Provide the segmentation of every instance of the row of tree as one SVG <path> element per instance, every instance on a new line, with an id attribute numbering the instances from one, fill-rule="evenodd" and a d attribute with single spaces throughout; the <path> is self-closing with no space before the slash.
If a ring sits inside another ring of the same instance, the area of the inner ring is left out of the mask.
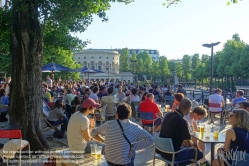
<path id="1" fill-rule="evenodd" d="M 169 78 L 171 81 L 175 73 L 182 82 L 190 81 L 194 81 L 201 84 L 209 83 L 210 75 L 210 55 L 201 55 L 197 54 L 191 55 L 184 55 L 182 60 L 169 60 L 164 56 L 160 56 L 159 60 L 152 60 L 151 56 L 147 52 L 139 53 L 137 56 L 134 52 L 129 59 L 129 53 L 128 48 L 124 48 L 121 52 L 120 59 L 120 71 L 127 71 L 134 72 L 134 68 L 135 66 L 135 74 L 140 75 L 147 75 L 147 78 L 153 81 L 164 83 L 168 81 Z M 214 82 L 220 87 L 226 85 L 223 83 L 230 84 L 232 89 L 238 80 L 244 80 L 249 79 L 249 74 L 247 64 L 249 64 L 249 45 L 241 40 L 238 34 L 234 34 L 231 39 L 227 41 L 224 45 L 222 50 L 215 53 L 213 59 L 213 72 Z M 130 60 L 136 61 L 134 66 Z"/>

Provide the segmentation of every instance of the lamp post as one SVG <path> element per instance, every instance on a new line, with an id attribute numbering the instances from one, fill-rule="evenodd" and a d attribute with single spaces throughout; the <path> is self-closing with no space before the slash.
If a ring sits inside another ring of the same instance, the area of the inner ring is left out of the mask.
<path id="1" fill-rule="evenodd" d="M 129 61 L 133 63 L 133 67 L 134 81 L 132 82 L 136 83 L 136 79 L 135 70 L 135 62 L 136 64 L 137 60 L 130 59 Z"/>
<path id="2" fill-rule="evenodd" d="M 112 65 L 108 65 L 107 67 L 106 65 L 106 70 L 108 70 L 108 84 L 109 86 L 110 79 L 109 78 L 109 74 L 111 66 Z"/>
<path id="3" fill-rule="evenodd" d="M 219 42 L 215 42 L 217 43 L 205 44 L 201 45 L 204 47 L 211 48 L 211 52 L 210 67 L 210 96 L 212 93 L 212 87 L 213 73 L 213 47 L 218 45 L 219 44 L 221 43 Z"/>

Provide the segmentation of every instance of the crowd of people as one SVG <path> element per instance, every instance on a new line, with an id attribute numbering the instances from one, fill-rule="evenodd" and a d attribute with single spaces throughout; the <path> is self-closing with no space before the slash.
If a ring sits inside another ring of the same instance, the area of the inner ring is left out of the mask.
<path id="1" fill-rule="evenodd" d="M 108 166 L 120 166 L 122 165 L 133 166 L 137 150 L 146 148 L 154 143 L 153 133 L 158 133 L 159 137 L 172 139 L 174 150 L 177 151 L 184 148 L 185 150 L 175 156 L 175 160 L 183 160 L 194 159 L 196 148 L 198 153 L 197 158 L 199 161 L 200 165 L 211 165 L 205 158 L 206 147 L 204 143 L 191 136 L 191 132 L 200 132 L 197 122 L 208 116 L 207 110 L 201 106 L 195 105 L 192 101 L 187 98 L 186 90 L 179 84 L 176 90 L 174 86 L 164 85 L 160 87 L 156 84 L 135 85 L 124 81 L 111 82 L 93 81 L 88 82 L 84 81 L 75 82 L 71 79 L 64 81 L 59 78 L 54 82 L 48 75 L 42 85 L 42 90 L 43 100 L 52 108 L 47 118 L 48 122 L 55 126 L 62 124 L 60 129 L 63 134 L 68 140 L 69 149 L 76 153 L 90 153 L 91 150 L 90 145 L 94 143 L 102 147 Z M 224 156 L 231 151 L 236 149 L 240 151 L 249 151 L 249 143 L 248 133 L 249 131 L 249 104 L 246 99 L 242 90 L 236 91 L 236 98 L 229 104 L 234 108 L 229 117 L 229 122 L 232 127 L 226 133 L 224 148 L 219 149 L 217 153 Z M 154 128 L 146 131 L 139 125 L 131 121 L 130 118 L 133 111 L 131 107 L 134 102 L 140 102 L 136 113 L 143 113 L 151 112 L 154 118 L 153 121 L 141 120 L 142 125 L 152 125 L 154 122 Z M 209 96 L 208 104 L 209 108 L 208 112 L 217 113 L 224 111 L 225 103 L 221 89 L 216 89 L 213 94 Z M 0 91 L 0 98 L 1 110 L 7 109 L 9 104 L 9 96 L 8 98 L 10 77 L 7 82 L 3 85 Z M 172 96 L 174 100 L 169 104 L 171 111 L 164 116 L 160 104 L 165 102 L 165 96 Z M 100 125 L 96 123 L 96 113 L 101 109 L 105 109 L 104 123 Z M 231 164 L 231 160 L 226 161 L 221 157 L 212 161 L 212 165 L 226 165 Z M 157 150 L 160 155 L 166 159 L 171 160 L 173 156 Z M 1 120 L 6 121 L 6 112 L 1 112 Z M 189 164 L 189 161 L 181 164 L 182 165 Z"/>
<path id="2" fill-rule="evenodd" d="M 193 102 L 186 97 L 186 92 L 180 84 L 176 92 L 172 91 L 170 86 L 165 85 L 161 87 L 154 85 L 147 84 L 142 86 L 134 85 L 119 81 L 115 83 L 107 82 L 81 82 L 65 81 L 53 82 L 47 75 L 47 80 L 43 85 L 43 97 L 48 103 L 53 101 L 53 99 L 59 98 L 55 103 L 48 118 L 49 122 L 55 125 L 62 123 L 61 131 L 65 132 L 65 136 L 67 137 L 70 150 L 75 152 L 86 153 L 90 152 L 90 145 L 95 143 L 103 147 L 103 153 L 109 166 L 120 165 L 125 165 L 130 166 L 134 165 L 135 150 L 146 148 L 154 143 L 153 133 L 158 132 L 160 137 L 165 138 L 171 138 L 175 152 L 185 147 L 185 150 L 175 156 L 175 160 L 181 160 L 194 159 L 195 155 L 194 147 L 198 153 L 197 158 L 201 165 L 211 165 L 205 158 L 206 147 L 204 143 L 191 136 L 190 131 L 199 132 L 197 122 L 207 116 L 207 110 L 200 106 L 192 105 Z M 249 128 L 249 113 L 246 111 L 249 105 L 243 95 L 243 91 L 238 90 L 236 97 L 231 104 L 235 108 L 230 117 L 229 122 L 233 127 L 226 133 L 226 140 L 224 144 L 224 149 L 218 151 L 219 154 L 230 151 L 237 147 L 242 151 L 249 150 L 248 146 L 242 146 L 241 142 L 249 144 L 249 138 L 247 139 Z M 137 124 L 129 120 L 132 112 L 131 106 L 132 102 L 140 102 L 137 112 L 152 112 L 154 117 L 154 122 L 142 120 L 142 124 L 150 125 L 154 123 L 155 128 L 150 131 L 146 131 Z M 214 94 L 209 96 L 209 111 L 221 111 L 224 106 L 224 102 L 221 89 L 215 89 Z M 163 102 L 164 96 L 174 96 L 174 101 L 170 104 L 171 112 L 164 117 L 158 103 Z M 94 120 L 95 111 L 105 106 L 105 123 L 97 127 Z M 65 104 L 79 107 L 69 116 L 65 110 Z M 166 159 L 171 160 L 173 156 L 157 150 L 159 154 Z M 218 160 L 214 159 L 213 165 L 217 165 Z M 226 165 L 222 159 L 218 161 Z M 184 165 L 189 164 L 189 162 L 181 164 Z M 62 100 L 59 95 L 64 96 Z"/>

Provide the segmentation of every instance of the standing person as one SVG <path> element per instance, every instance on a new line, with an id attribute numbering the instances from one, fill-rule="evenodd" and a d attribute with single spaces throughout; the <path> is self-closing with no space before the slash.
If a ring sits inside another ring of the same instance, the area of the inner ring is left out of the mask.
<path id="1" fill-rule="evenodd" d="M 183 160 L 194 159 L 195 157 L 195 149 L 190 147 L 198 147 L 191 140 L 191 135 L 190 135 L 188 123 L 184 117 L 185 116 L 190 112 L 191 108 L 191 101 L 188 99 L 182 99 L 180 103 L 180 105 L 179 110 L 174 111 L 167 114 L 164 119 L 162 125 L 159 137 L 166 138 L 171 138 L 173 143 L 174 151 L 178 151 L 182 148 L 185 148 L 185 150 L 175 155 L 175 161 L 179 161 Z M 172 156 L 171 154 L 167 154 L 157 150 L 157 154 L 158 153 L 164 158 L 168 160 L 172 160 Z M 198 150 L 197 159 L 198 160 L 202 159 L 203 158 L 203 154 L 202 152 Z M 189 164 L 189 161 L 188 163 L 183 163 L 178 165 L 185 166 Z M 182 147 L 183 143 L 185 145 Z"/>
<path id="2" fill-rule="evenodd" d="M 181 93 L 185 95 L 183 96 L 187 96 L 187 94 L 185 88 L 184 90 L 181 84 L 178 85 L 177 93 Z"/>
<path id="3" fill-rule="evenodd" d="M 50 88 L 51 90 L 53 82 L 52 80 L 51 80 L 49 75 L 47 75 L 46 78 L 46 83 L 49 89 Z"/>
<path id="4" fill-rule="evenodd" d="M 228 159 L 228 162 L 231 166 L 232 162 L 232 158 L 234 157 L 233 153 L 240 152 L 244 153 L 248 153 L 249 151 L 249 114 L 246 110 L 235 109 L 230 116 L 229 120 L 229 124 L 232 125 L 232 129 L 227 130 L 226 135 L 224 146 L 224 148 L 222 148 L 218 149 L 218 153 L 222 155 Z M 212 163 L 213 166 L 218 166 L 220 165 L 217 158 Z M 227 165 L 221 158 L 221 164 L 222 166 Z M 227 157 L 229 156 L 227 155 L 231 156 L 233 157 Z M 224 155 L 226 154 L 227 156 Z M 241 160 L 241 155 L 240 158 Z"/>
<path id="5" fill-rule="evenodd" d="M 154 139 L 150 134 L 135 123 L 134 123 L 129 120 L 132 111 L 130 106 L 126 103 L 121 103 L 117 108 L 116 120 L 109 121 L 98 127 L 92 130 L 91 136 L 94 138 L 98 137 L 101 134 L 105 134 L 105 158 L 107 162 L 108 166 L 134 166 L 135 152 L 137 150 L 145 148 L 153 144 L 154 143 Z"/>
<path id="6" fill-rule="evenodd" d="M 92 139 L 90 135 L 91 130 L 94 128 L 94 123 L 90 123 L 89 119 L 86 117 L 90 114 L 94 114 L 95 109 L 100 107 L 100 104 L 96 103 L 93 99 L 89 98 L 84 100 L 81 109 L 77 112 L 72 115 L 70 119 L 68 124 L 67 133 L 68 143 L 70 151 L 81 153 L 85 153 L 83 152 L 90 153 L 90 144 Z M 99 136 L 96 136 L 95 139 L 99 141 L 104 142 L 103 138 Z M 103 147 L 103 144 L 99 144 L 102 145 Z"/>
<path id="7" fill-rule="evenodd" d="M 240 103 L 242 102 L 246 102 L 246 98 L 243 97 L 244 93 L 244 91 L 242 90 L 238 90 L 236 93 L 236 97 L 231 104 L 231 106 L 235 106 Z"/>

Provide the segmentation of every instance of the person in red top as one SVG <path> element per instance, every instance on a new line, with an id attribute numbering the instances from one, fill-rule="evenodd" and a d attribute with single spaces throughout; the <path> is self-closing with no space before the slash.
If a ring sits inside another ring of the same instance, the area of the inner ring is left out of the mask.
<path id="1" fill-rule="evenodd" d="M 155 125 L 154 132 L 160 131 L 161 127 L 162 120 L 162 116 L 163 116 L 161 111 L 159 109 L 157 105 L 154 101 L 154 95 L 152 93 L 148 93 L 150 94 L 147 94 L 147 99 L 146 99 L 140 103 L 139 110 L 142 112 L 153 112 L 154 116 L 154 119 L 156 119 L 154 122 L 154 127 Z M 142 124 L 152 124 L 151 121 L 142 120 Z"/>

